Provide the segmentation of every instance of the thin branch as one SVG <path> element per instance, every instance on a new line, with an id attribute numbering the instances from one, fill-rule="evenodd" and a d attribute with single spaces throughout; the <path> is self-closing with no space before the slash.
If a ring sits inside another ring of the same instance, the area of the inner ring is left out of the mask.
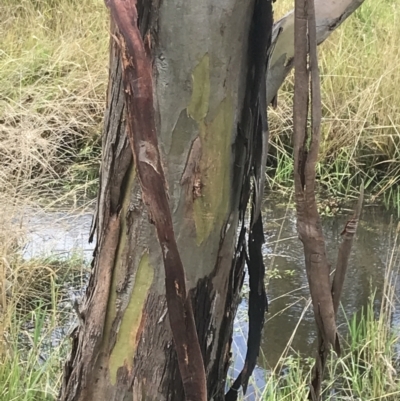
<path id="1" fill-rule="evenodd" d="M 335 314 L 337 314 L 339 306 L 346 273 L 347 271 L 349 258 L 353 242 L 354 237 L 356 233 L 362 209 L 364 194 L 364 183 L 361 184 L 360 192 L 356 208 L 352 217 L 346 224 L 344 229 L 341 234 L 343 239 L 338 252 L 337 263 L 332 286 L 332 294 Z"/>

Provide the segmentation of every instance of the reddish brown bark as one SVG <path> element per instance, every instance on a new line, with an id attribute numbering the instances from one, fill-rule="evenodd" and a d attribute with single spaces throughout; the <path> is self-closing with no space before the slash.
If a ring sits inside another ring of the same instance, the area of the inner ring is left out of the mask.
<path id="1" fill-rule="evenodd" d="M 137 7 L 136 1 L 109 0 L 108 4 L 119 33 L 118 42 L 121 47 L 121 52 L 128 123 L 128 134 L 141 187 L 143 200 L 148 209 L 150 219 L 155 226 L 162 253 L 165 271 L 166 298 L 168 307 L 168 314 L 178 359 L 179 368 L 187 401 L 207 401 L 207 394 L 205 372 L 194 320 L 191 302 L 186 290 L 184 269 L 175 238 L 171 214 L 169 206 L 166 182 L 158 145 L 156 124 L 155 124 L 152 76 L 152 64 L 150 51 L 151 43 L 150 33 L 146 36 L 148 48 L 147 52 L 139 30 Z"/>
<path id="2" fill-rule="evenodd" d="M 154 0 L 150 2 L 114 2 L 126 10 L 113 12 L 117 26 L 111 26 L 110 79 L 103 145 L 101 183 L 94 227 L 98 233 L 94 269 L 95 275 L 106 243 L 106 234 L 115 216 L 119 216 L 118 247 L 107 271 L 112 280 L 106 305 L 100 303 L 105 320 L 96 350 L 85 347 L 85 335 L 91 331 L 89 324 L 96 308 L 92 294 L 96 292 L 97 278 L 92 276 L 87 291 L 87 299 L 82 312 L 83 324 L 75 333 L 72 354 L 67 364 L 61 396 L 62 401 L 106 400 L 121 401 L 145 400 L 175 401 L 184 399 L 184 385 L 188 399 L 205 398 L 205 387 L 200 376 L 188 366 L 196 361 L 192 357 L 186 359 L 185 351 L 200 347 L 201 353 L 194 368 L 206 371 L 208 399 L 222 401 L 225 397 L 225 380 L 229 364 L 232 329 L 246 258 L 248 224 L 245 217 L 253 175 L 261 188 L 261 159 L 267 150 L 260 95 L 260 85 L 265 83 L 266 57 L 272 26 L 271 2 L 245 2 L 227 1 L 223 9 L 212 10 L 197 2 L 173 4 Z M 251 226 L 252 254 L 247 257 L 252 277 L 251 337 L 246 365 L 238 385 L 245 388 L 257 358 L 266 302 L 265 293 L 258 290 L 263 283 L 263 268 L 261 255 L 260 214 L 256 211 Z M 223 206 L 215 195 L 206 199 L 207 188 L 223 188 Z M 269 7 L 268 24 L 255 11 L 255 4 Z M 191 324 L 189 298 L 193 303 L 196 331 L 186 325 Z M 228 182 L 213 182 L 212 170 Z M 209 60 L 201 65 L 201 74 L 195 77 L 199 60 Z M 180 323 L 179 332 L 172 334 L 176 317 Z M 198 208 L 199 202 L 211 202 L 212 207 Z M 190 29 L 184 27 L 182 15 L 191 22 Z M 242 226 L 241 236 L 236 237 L 238 221 Z M 198 106 L 203 112 L 194 111 L 191 97 Z M 200 219 L 208 219 L 205 226 L 196 226 Z M 209 26 L 201 39 L 202 27 L 208 22 Z M 209 95 L 202 90 L 213 83 Z M 91 365 L 85 377 L 82 367 Z M 258 190 L 257 201 L 259 206 L 262 195 Z M 220 163 L 220 155 L 225 155 L 224 163 Z M 215 152 L 214 139 L 220 148 Z M 133 165 L 131 143 L 135 159 Z"/>
<path id="3" fill-rule="evenodd" d="M 295 195 L 297 214 L 297 225 L 299 237 L 303 243 L 306 268 L 318 334 L 318 344 L 315 364 L 310 387 L 309 399 L 316 401 L 320 400 L 322 383 L 328 354 L 331 347 L 340 355 L 340 346 L 336 326 L 336 317 L 348 262 L 353 237 L 355 233 L 362 203 L 362 193 L 360 198 L 354 218 L 347 227 L 344 240 L 339 250 L 338 262 L 332 287 L 330 281 L 330 266 L 326 257 L 325 242 L 315 197 L 315 167 L 318 156 L 320 136 L 321 110 L 320 80 L 319 76 L 317 54 L 317 41 L 314 0 L 296 0 L 295 9 L 295 59 L 294 130 L 294 153 Z M 308 115 L 310 98 L 311 100 L 311 129 L 308 128 Z"/>
<path id="4" fill-rule="evenodd" d="M 313 7 L 313 0 L 297 0 L 295 15 L 295 85 L 294 108 L 294 153 L 295 175 L 295 191 L 297 214 L 297 225 L 300 239 L 303 243 L 307 273 L 317 326 L 327 345 L 332 345 L 338 353 L 339 351 L 332 298 L 330 292 L 330 270 L 326 255 L 324 239 L 319 215 L 315 198 L 315 167 L 318 155 L 320 134 L 320 102 L 318 68 L 316 64 L 315 19 Z M 312 136 L 308 136 L 307 118 L 308 112 L 310 71 L 311 69 L 311 96 L 312 109 L 311 125 Z M 310 69 L 307 62 L 308 46 L 310 46 Z"/>

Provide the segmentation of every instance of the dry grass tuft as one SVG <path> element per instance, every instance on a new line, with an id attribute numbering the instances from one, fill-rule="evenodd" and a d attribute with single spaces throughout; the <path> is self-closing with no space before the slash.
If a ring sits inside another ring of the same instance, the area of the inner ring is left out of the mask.
<path id="1" fill-rule="evenodd" d="M 1 21 L 0 26 L 0 85 L 2 89 L 0 97 L 0 161 L 3 167 L 0 173 L 0 191 L 15 196 L 33 196 L 43 200 L 51 197 L 53 192 L 61 186 L 67 190 L 77 186 L 81 188 L 77 195 L 81 195 L 96 176 L 98 168 L 99 145 L 107 79 L 108 36 L 107 31 L 107 15 L 104 3 L 100 0 L 69 1 L 53 0 L 25 0 L 18 2 L 14 0 L 3 0 L 0 6 Z"/>
<path id="2" fill-rule="evenodd" d="M 1 0 L 0 5 L 0 162 L 2 167 L 0 171 L 0 358 L 0 400 L 19 400 L 55 399 L 57 387 L 54 383 L 60 376 L 59 352 L 65 352 L 65 346 L 53 350 L 52 356 L 42 361 L 43 343 L 53 343 L 54 331 L 59 329 L 61 319 L 65 319 L 59 309 L 65 296 L 59 285 L 83 274 L 83 262 L 38 259 L 27 261 L 22 259 L 20 251 L 26 242 L 22 215 L 38 204 L 50 204 L 79 203 L 96 190 L 103 114 L 108 73 L 108 19 L 103 0 Z M 20 342 L 25 336 L 31 346 Z"/>

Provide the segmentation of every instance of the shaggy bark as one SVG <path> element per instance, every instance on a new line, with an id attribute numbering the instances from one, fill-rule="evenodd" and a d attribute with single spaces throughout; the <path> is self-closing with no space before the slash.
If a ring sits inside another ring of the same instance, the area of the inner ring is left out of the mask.
<path id="1" fill-rule="evenodd" d="M 82 311 L 83 324 L 74 334 L 72 356 L 67 364 L 60 400 L 182 400 L 184 396 L 192 400 L 224 400 L 225 380 L 229 364 L 232 329 L 246 259 L 251 273 L 252 306 L 250 320 L 253 328 L 245 366 L 236 383 L 245 389 L 257 358 L 266 303 L 265 291 L 259 291 L 263 286 L 264 267 L 260 256 L 263 239 L 260 209 L 261 189 L 255 195 L 252 222 L 246 227 L 245 217 L 253 176 L 259 189 L 263 187 L 262 160 L 266 156 L 267 136 L 265 96 L 267 54 L 272 32 L 272 6 L 270 1 L 245 2 L 226 0 L 215 6 L 193 0 L 186 2 L 110 2 L 113 17 L 110 62 L 110 80 L 103 146 L 103 159 L 97 212 L 94 227 L 97 231 L 97 244 L 91 277 Z M 106 261 L 109 280 L 105 280 L 101 308 L 97 311 L 100 299 L 93 297 L 99 284 L 98 271 Z M 104 260 L 111 228 L 118 247 Z M 251 254 L 246 256 L 247 232 L 252 239 Z M 191 324 L 191 300 L 198 339 Z M 92 322 L 97 313 L 104 325 Z M 135 159 L 133 163 L 128 137 L 131 142 Z M 239 221 L 243 234 L 236 236 Z"/>
<path id="2" fill-rule="evenodd" d="M 143 1 L 114 1 L 110 5 L 134 7 L 130 16 L 114 10 L 111 26 L 110 71 L 103 139 L 102 165 L 97 207 L 91 237 L 96 233 L 97 240 L 92 273 L 80 312 L 82 323 L 73 334 L 72 354 L 66 365 L 60 401 L 104 400 L 125 401 L 133 400 L 182 401 L 185 390 L 187 399 L 224 400 L 226 374 L 229 366 L 232 330 L 246 263 L 250 274 L 249 338 L 245 366 L 225 399 L 235 400 L 240 386 L 245 390 L 257 358 L 267 301 L 263 285 L 264 268 L 261 251 L 263 240 L 262 223 L 260 214 L 268 139 L 266 112 L 266 82 L 271 82 L 266 74 L 267 54 L 271 53 L 272 8 L 270 0 L 222 0 L 215 4 L 201 0 Z M 254 187 L 250 223 L 244 216 Z M 197 335 L 193 330 L 191 304 Z"/>
<path id="3" fill-rule="evenodd" d="M 294 121 L 294 169 L 295 195 L 297 215 L 297 228 L 300 240 L 303 242 L 307 274 L 317 327 L 326 344 L 331 345 L 339 352 L 333 304 L 330 292 L 330 270 L 326 255 L 321 223 L 315 197 L 315 167 L 318 155 L 320 135 L 321 105 L 318 67 L 316 60 L 315 23 L 313 5 L 313 0 L 296 0 L 295 7 L 295 85 L 293 117 Z M 311 135 L 309 136 L 307 122 L 309 103 L 309 87 L 311 81 Z M 309 60 L 307 58 L 309 48 L 310 55 Z"/>
<path id="4" fill-rule="evenodd" d="M 142 196 L 148 210 L 150 219 L 155 226 L 159 243 L 160 243 L 165 271 L 165 283 L 168 314 L 178 360 L 179 369 L 187 401 L 195 400 L 207 401 L 206 381 L 203 361 L 196 330 L 191 301 L 187 295 L 184 269 L 177 245 L 174 232 L 171 213 L 169 207 L 167 185 L 159 151 L 154 111 L 152 70 L 150 49 L 152 43 L 147 43 L 147 52 L 139 30 L 136 4 L 117 0 L 110 0 L 109 5 L 113 18 L 117 25 L 118 33 L 118 41 L 121 47 L 121 55 L 123 62 L 123 79 L 127 110 L 128 126 L 128 135 L 134 156 L 136 169 L 142 192 Z"/>

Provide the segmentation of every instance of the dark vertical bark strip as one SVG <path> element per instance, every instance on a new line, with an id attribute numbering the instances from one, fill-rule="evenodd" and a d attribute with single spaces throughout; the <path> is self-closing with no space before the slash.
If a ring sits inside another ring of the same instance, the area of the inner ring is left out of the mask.
<path id="1" fill-rule="evenodd" d="M 353 242 L 354 237 L 356 233 L 362 209 L 364 194 L 364 184 L 362 183 L 359 197 L 353 216 L 347 223 L 342 233 L 342 242 L 339 248 L 336 267 L 332 287 L 332 294 L 335 314 L 337 314 L 339 306 L 346 273 L 347 271 L 349 258 Z"/>
<path id="2" fill-rule="evenodd" d="M 362 183 L 359 197 L 355 211 L 352 217 L 347 223 L 342 233 L 343 239 L 338 252 L 337 263 L 333 280 L 331 293 L 333 301 L 335 316 L 337 316 L 340 300 L 348 265 L 349 258 L 354 237 L 358 226 L 358 222 L 361 214 L 364 194 L 364 186 Z M 326 346 L 322 337 L 318 334 L 318 344 L 316 361 L 312 371 L 311 384 L 310 388 L 309 399 L 313 401 L 318 401 L 320 397 L 325 368 L 329 352 L 329 350 Z"/>
<path id="3" fill-rule="evenodd" d="M 169 206 L 166 182 L 158 146 L 153 97 L 152 64 L 150 57 L 150 39 L 147 35 L 144 42 L 137 23 L 137 12 L 136 1 L 109 0 L 107 4 L 110 8 L 112 16 L 119 30 L 118 40 L 121 47 L 121 54 L 123 65 L 123 77 L 125 92 L 128 126 L 128 134 L 135 160 L 135 164 L 142 191 L 144 201 L 148 209 L 150 217 L 155 226 L 162 252 L 166 276 L 166 296 L 170 323 L 178 359 L 178 363 L 187 401 L 207 401 L 205 372 L 194 320 L 190 297 L 187 296 L 184 269 L 177 246 L 173 229 L 172 218 Z"/>
<path id="4" fill-rule="evenodd" d="M 320 79 L 318 70 L 316 25 L 314 0 L 295 0 L 295 52 L 294 63 L 295 67 L 294 120 L 294 159 L 295 195 L 297 214 L 297 227 L 300 238 L 304 245 L 305 263 L 318 333 L 318 344 L 316 360 L 313 370 L 309 395 L 309 399 L 316 401 L 320 400 L 321 387 L 328 355 L 331 345 L 339 355 L 340 349 L 336 326 L 336 316 L 351 248 L 352 239 L 356 229 L 362 202 L 362 194 L 353 219 L 349 221 L 344 231 L 345 238 L 340 248 L 336 275 L 332 287 L 330 283 L 330 270 L 325 249 L 325 242 L 315 198 L 315 167 L 318 156 L 320 138 L 321 108 Z M 311 88 L 311 135 L 309 135 L 307 120 L 309 108 L 309 92 Z"/>
<path id="5" fill-rule="evenodd" d="M 249 273 L 250 283 L 249 316 L 249 335 L 247 345 L 247 350 L 244 367 L 225 397 L 225 401 L 237 401 L 239 387 L 246 393 L 249 379 L 255 367 L 259 351 L 267 301 L 264 285 L 264 277 L 265 269 L 263 261 L 261 248 L 264 240 L 261 211 L 261 204 L 263 196 L 266 159 L 268 151 L 268 133 L 266 100 L 266 72 L 268 61 L 268 51 L 271 45 L 271 40 L 273 23 L 272 0 L 255 0 L 248 45 L 248 56 L 247 89 L 242 112 L 242 116 L 238 129 L 238 137 L 235 145 L 238 152 L 236 167 L 242 171 L 238 175 L 244 179 L 239 183 L 241 194 L 239 206 L 239 214 L 243 223 L 251 192 L 251 180 L 254 179 L 254 187 L 248 244 L 249 254 L 246 260 Z M 237 248 L 242 250 L 241 255 L 245 255 L 245 235 L 240 235 Z M 246 232 L 242 228 L 242 233 Z"/>
<path id="6" fill-rule="evenodd" d="M 325 244 L 315 198 L 315 169 L 318 153 L 320 129 L 317 125 L 320 121 L 320 115 L 317 110 L 321 107 L 319 94 L 319 81 L 315 79 L 317 65 L 315 65 L 316 54 L 310 60 L 310 66 L 313 70 L 311 78 L 314 79 L 312 85 L 312 114 L 311 124 L 312 138 L 308 137 L 307 121 L 309 90 L 309 72 L 307 64 L 308 46 L 316 48 L 315 35 L 315 16 L 312 4 L 313 0 L 297 0 L 295 12 L 295 84 L 294 107 L 294 146 L 295 192 L 297 215 L 297 225 L 299 236 L 304 245 L 305 261 L 308 279 L 317 327 L 327 346 L 331 345 L 339 352 L 334 310 L 330 289 L 330 270 L 325 249 Z M 309 35 L 310 30 L 314 30 L 313 34 Z M 314 39 L 312 43 L 310 39 Z"/>
<path id="7" fill-rule="evenodd" d="M 306 176 L 311 178 L 310 179 L 306 178 L 306 191 L 310 191 L 310 197 L 315 195 L 315 181 L 316 171 L 315 167 L 318 157 L 320 143 L 322 111 L 321 102 L 320 76 L 319 72 L 317 50 L 316 27 L 314 0 L 307 0 L 308 37 L 309 39 L 309 59 L 311 99 L 311 128 L 312 132 L 310 140 L 310 147 L 308 157 Z"/>
<path id="8" fill-rule="evenodd" d="M 263 260 L 262 247 L 265 241 L 261 214 L 258 214 L 258 218 L 253 222 L 253 226 L 249 234 L 249 257 L 248 261 L 249 281 L 250 292 L 249 295 L 249 322 L 248 347 L 242 381 L 243 391 L 246 392 L 249 379 L 255 367 L 258 356 L 261 343 L 261 336 L 264 323 L 264 316 L 267 309 L 267 300 L 264 283 L 265 268 Z M 253 209 L 254 216 L 257 210 Z"/>
<path id="9" fill-rule="evenodd" d="M 247 346 L 247 351 L 244 366 L 237 378 L 225 397 L 225 401 L 236 401 L 238 397 L 238 391 L 241 385 L 244 393 L 246 393 L 249 380 L 252 373 L 255 367 L 258 356 L 261 343 L 265 312 L 267 311 L 268 305 L 264 282 L 265 268 L 261 249 L 264 242 L 264 234 L 261 214 L 259 214 L 257 220 L 254 221 L 253 226 L 249 234 L 249 254 L 246 262 L 248 266 L 250 291 L 249 296 L 249 328 Z M 255 213 L 254 206 L 251 214 Z M 253 199 L 256 196 L 254 192 Z"/>
<path id="10" fill-rule="evenodd" d="M 229 277 L 227 297 L 225 301 L 225 311 L 221 327 L 225 328 L 221 332 L 221 336 L 217 339 L 218 343 L 217 352 L 215 360 L 223 362 L 215 364 L 209 374 L 212 386 L 211 386 L 209 394 L 211 398 L 215 395 L 214 399 L 220 401 L 226 399 L 224 381 L 216 381 L 215 378 L 222 378 L 226 379 L 229 367 L 230 359 L 230 353 L 232 341 L 232 335 L 234 319 L 240 300 L 240 290 L 243 284 L 245 273 L 244 273 L 246 261 L 246 242 L 245 240 L 247 231 L 243 221 L 242 221 L 238 240 Z"/>

